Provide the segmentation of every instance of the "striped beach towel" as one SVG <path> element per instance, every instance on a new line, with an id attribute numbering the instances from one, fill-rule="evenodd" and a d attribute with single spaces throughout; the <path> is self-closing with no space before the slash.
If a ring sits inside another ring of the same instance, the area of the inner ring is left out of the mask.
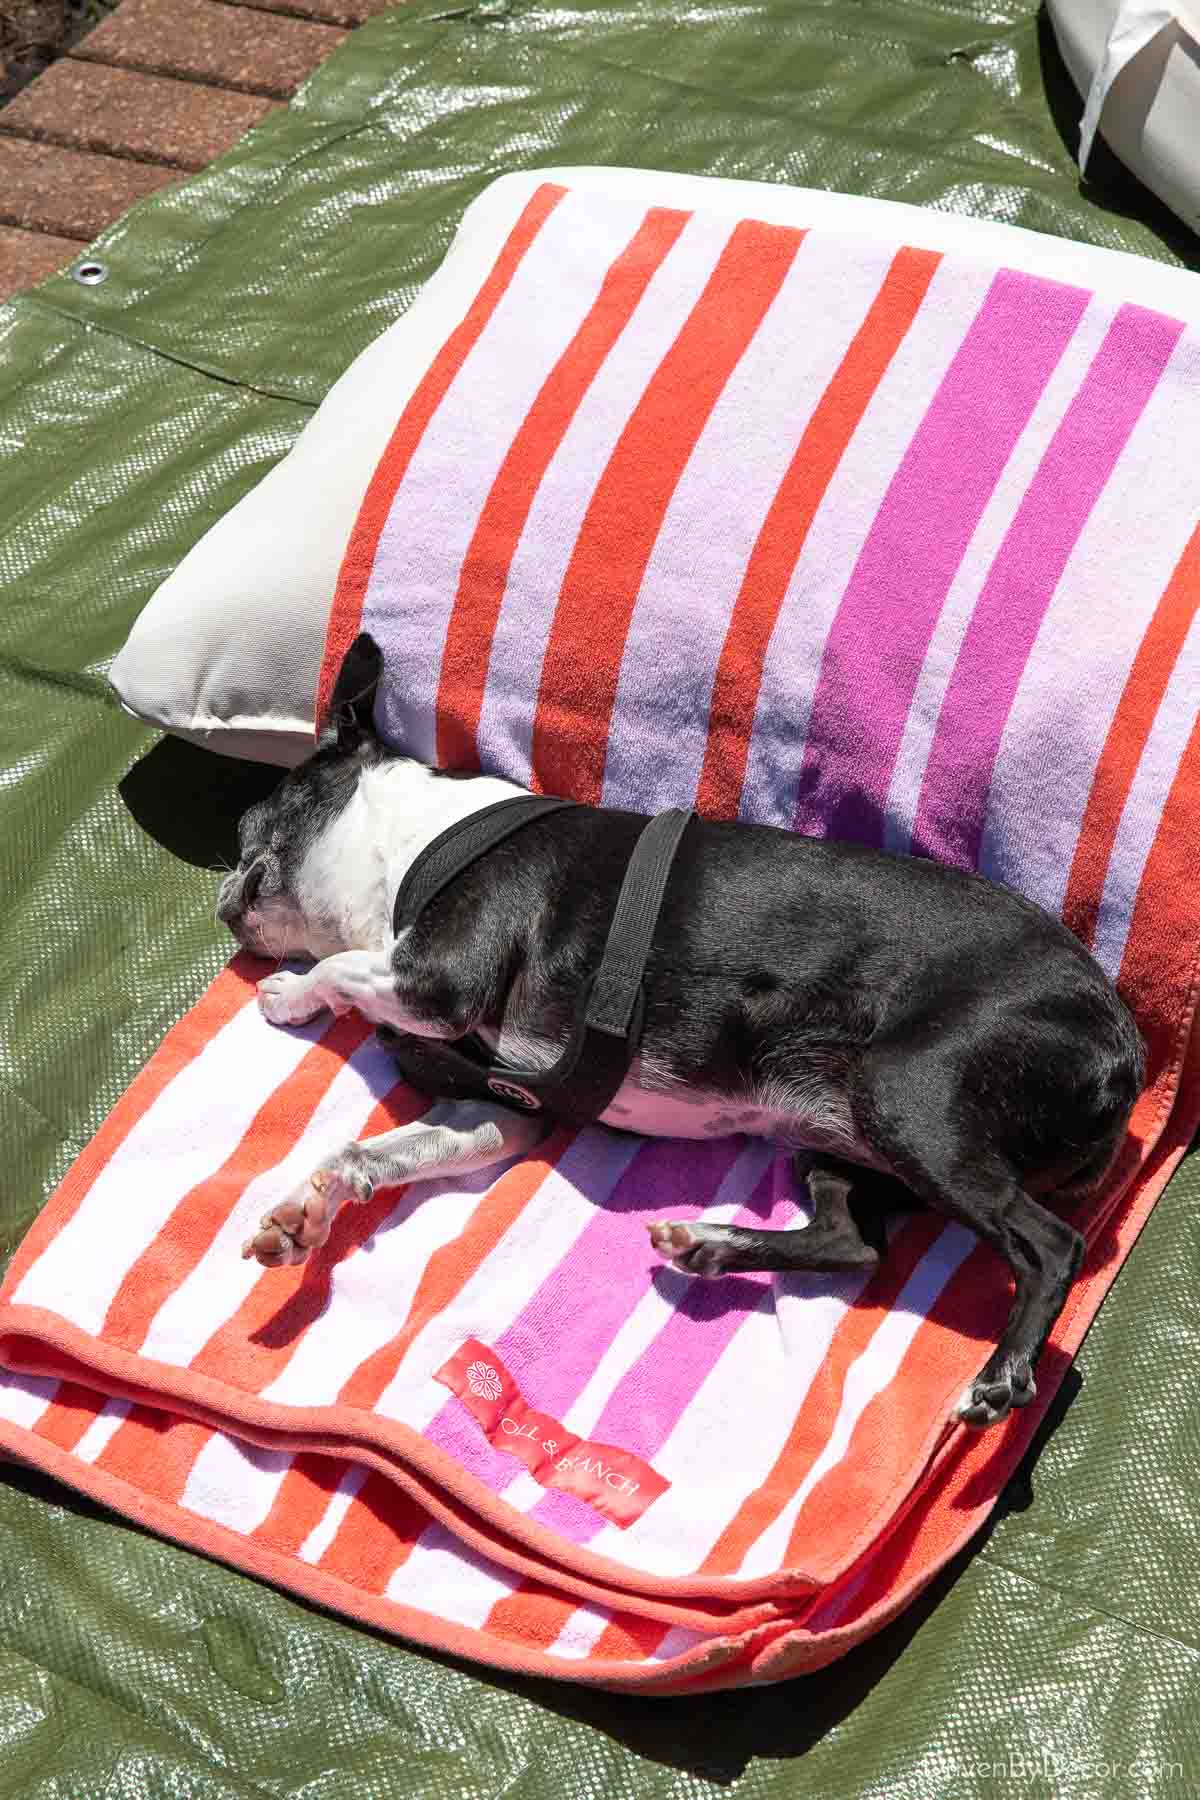
<path id="1" fill-rule="evenodd" d="M 380 718 L 392 740 L 430 762 L 500 772 L 539 790 L 650 810 L 681 804 L 975 866 L 1063 915 L 1122 988 L 1149 1044 L 1150 1079 L 1113 1179 L 1079 1216 L 1088 1256 L 1041 1364 L 1036 1404 L 982 1435 L 950 1421 L 951 1405 L 1000 1332 L 1011 1291 L 1001 1263 L 961 1228 L 923 1214 L 896 1223 L 884 1264 L 872 1275 L 752 1275 L 694 1284 L 650 1255 L 645 1224 L 661 1216 L 782 1224 L 808 1216 L 785 1162 L 747 1139 L 685 1144 L 563 1129 L 511 1166 L 380 1195 L 339 1217 L 329 1244 L 304 1266 L 267 1272 L 237 1257 L 246 1227 L 332 1148 L 423 1110 L 357 1016 L 277 1031 L 256 1014 L 253 961 L 240 956 L 168 1037 L 36 1222 L 0 1290 L 0 1444 L 159 1530 L 319 1602 L 421 1642 L 505 1667 L 662 1694 L 778 1679 L 828 1663 L 895 1615 L 982 1523 L 1029 1441 L 1095 1311 L 1200 1118 L 1194 1022 L 1200 891 L 1194 872 L 1200 642 L 1200 402 L 1196 338 L 1175 320 L 1017 272 L 890 244 L 642 204 L 544 182 L 528 199 L 404 409 L 359 514 L 331 616 L 321 693 L 361 624 L 388 652 Z"/>

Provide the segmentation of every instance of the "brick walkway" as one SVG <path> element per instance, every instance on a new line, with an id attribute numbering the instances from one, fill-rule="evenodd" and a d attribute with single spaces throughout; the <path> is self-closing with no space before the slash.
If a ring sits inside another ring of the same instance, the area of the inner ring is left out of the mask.
<path id="1" fill-rule="evenodd" d="M 116 11 L 0 110 L 0 300 L 39 281 L 77 256 L 81 247 L 144 195 L 213 161 L 290 94 L 354 27 L 395 0 L 123 0 Z"/>

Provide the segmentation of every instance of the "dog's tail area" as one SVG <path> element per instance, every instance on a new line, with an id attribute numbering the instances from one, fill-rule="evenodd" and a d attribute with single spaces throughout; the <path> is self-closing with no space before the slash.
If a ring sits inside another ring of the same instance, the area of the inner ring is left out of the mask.
<path id="1" fill-rule="evenodd" d="M 1056 1197 L 1073 1202 L 1095 1192 L 1105 1181 L 1122 1147 L 1132 1110 L 1145 1085 L 1147 1063 L 1145 1042 L 1128 1007 L 1114 993 L 1111 1006 L 1106 1009 L 1105 1030 L 1097 1036 L 1097 1060 L 1092 1083 L 1091 1114 L 1096 1134 L 1073 1167 L 1069 1162 L 1053 1185 Z"/>

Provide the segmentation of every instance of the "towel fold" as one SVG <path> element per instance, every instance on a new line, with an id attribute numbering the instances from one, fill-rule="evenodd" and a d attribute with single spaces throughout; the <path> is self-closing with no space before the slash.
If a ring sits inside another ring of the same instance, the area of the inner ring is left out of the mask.
<path id="1" fill-rule="evenodd" d="M 984 1435 L 951 1422 L 952 1403 L 1000 1333 L 1011 1294 L 1005 1269 L 968 1231 L 930 1215 L 901 1219 L 874 1274 L 741 1276 L 694 1284 L 653 1257 L 644 1227 L 659 1216 L 784 1226 L 809 1216 L 786 1160 L 740 1136 L 696 1145 L 564 1129 L 509 1167 L 383 1193 L 339 1216 L 329 1243 L 304 1266 L 267 1272 L 237 1256 L 247 1226 L 339 1144 L 418 1116 L 422 1106 L 357 1015 L 279 1031 L 256 1013 L 253 960 L 239 956 L 148 1063 L 31 1230 L 0 1291 L 0 1443 L 146 1524 L 328 1605 L 421 1642 L 511 1668 L 664 1694 L 777 1679 L 830 1661 L 894 1616 L 981 1524 L 1019 1459 L 1116 1271 L 1200 1120 L 1200 1076 L 1193 1038 L 1200 900 L 1194 875 L 1200 484 L 1196 338 L 1178 322 L 1041 279 L 897 246 L 613 200 L 543 185 L 498 246 L 494 268 L 407 405 L 361 509 L 331 618 L 323 688 L 362 623 L 388 652 L 380 718 L 395 742 L 422 758 L 502 773 L 540 790 L 647 810 L 681 804 L 976 866 L 1067 919 L 1129 999 L 1147 1039 L 1151 1077 L 1112 1180 L 1078 1215 L 1088 1256 L 1041 1363 L 1036 1404 Z"/>

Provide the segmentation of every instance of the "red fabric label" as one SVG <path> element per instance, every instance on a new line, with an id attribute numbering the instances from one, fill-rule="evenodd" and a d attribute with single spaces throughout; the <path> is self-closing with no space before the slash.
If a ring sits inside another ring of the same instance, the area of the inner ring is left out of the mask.
<path id="1" fill-rule="evenodd" d="M 492 1446 L 518 1458 L 541 1485 L 573 1493 L 623 1530 L 633 1523 L 671 1485 L 642 1459 L 622 1449 L 578 1438 L 552 1417 L 529 1408 L 511 1376 L 492 1348 L 470 1338 L 434 1377 L 448 1387 L 475 1417 Z"/>

